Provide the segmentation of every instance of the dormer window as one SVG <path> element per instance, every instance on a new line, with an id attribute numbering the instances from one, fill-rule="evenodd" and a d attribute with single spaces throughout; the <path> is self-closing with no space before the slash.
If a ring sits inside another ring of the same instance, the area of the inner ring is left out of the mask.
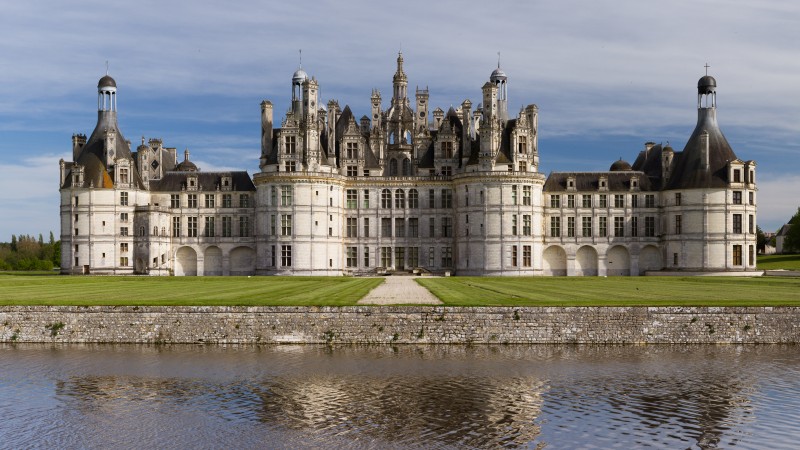
<path id="1" fill-rule="evenodd" d="M 523 154 L 527 153 L 527 137 L 525 136 L 518 136 L 517 141 L 518 152 Z"/>
<path id="2" fill-rule="evenodd" d="M 598 189 L 601 191 L 607 191 L 608 189 L 608 178 L 605 176 L 601 176 L 598 181 Z"/>
<path id="3" fill-rule="evenodd" d="M 232 178 L 229 176 L 223 176 L 221 180 L 221 186 L 222 190 L 227 190 L 225 191 L 231 190 L 232 186 Z"/>
<path id="4" fill-rule="evenodd" d="M 358 143 L 356 142 L 347 142 L 346 153 L 346 158 L 349 159 L 357 159 L 358 157 Z"/>
<path id="5" fill-rule="evenodd" d="M 196 190 L 198 186 L 197 178 L 195 176 L 191 176 L 187 178 L 187 188 L 190 190 Z"/>
<path id="6" fill-rule="evenodd" d="M 576 182 L 575 177 L 571 176 L 567 178 L 566 187 L 567 185 L 567 190 L 569 190 L 574 191 L 576 188 Z"/>
<path id="7" fill-rule="evenodd" d="M 741 181 L 741 170 L 739 169 L 734 169 L 733 172 L 733 182 L 738 183 L 742 182 Z"/>

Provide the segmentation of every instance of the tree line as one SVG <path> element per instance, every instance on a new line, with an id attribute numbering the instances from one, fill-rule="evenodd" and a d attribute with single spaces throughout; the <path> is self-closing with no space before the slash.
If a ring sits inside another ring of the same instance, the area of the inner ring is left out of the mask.
<path id="1" fill-rule="evenodd" d="M 788 223 L 791 225 L 784 240 L 783 253 L 800 253 L 800 207 Z"/>
<path id="2" fill-rule="evenodd" d="M 61 251 L 60 241 L 56 241 L 51 230 L 48 242 L 44 241 L 42 234 L 38 234 L 38 238 L 31 235 L 12 235 L 11 242 L 0 243 L 0 270 L 51 270 L 55 267 L 60 267 Z"/>

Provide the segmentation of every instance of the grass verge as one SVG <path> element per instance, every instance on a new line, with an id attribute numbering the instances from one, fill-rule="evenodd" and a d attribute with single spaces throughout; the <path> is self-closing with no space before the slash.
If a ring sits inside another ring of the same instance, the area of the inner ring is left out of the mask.
<path id="1" fill-rule="evenodd" d="M 757 259 L 757 268 L 760 270 L 800 270 L 800 254 L 790 254 L 786 255 L 782 254 L 775 254 L 771 255 L 759 255 Z"/>
<path id="2" fill-rule="evenodd" d="M 79 276 L 30 276 L 6 273 L 0 275 L 0 305 L 16 305 L 131 306 L 178 306 L 185 305 L 208 306 L 212 305 L 227 306 L 307 306 L 336 306 L 355 305 L 358 300 L 383 281 L 379 278 L 313 277 L 150 277 L 118 276 L 87 277 Z"/>
<path id="3" fill-rule="evenodd" d="M 448 306 L 800 306 L 800 278 L 766 277 L 743 278 L 739 277 L 531 277 L 524 278 L 501 277 L 451 277 L 447 278 L 421 278 L 417 281 L 428 289 Z"/>

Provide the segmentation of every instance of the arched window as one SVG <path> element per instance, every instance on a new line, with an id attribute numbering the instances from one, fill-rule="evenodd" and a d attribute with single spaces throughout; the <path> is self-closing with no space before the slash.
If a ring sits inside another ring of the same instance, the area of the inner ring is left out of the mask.
<path id="1" fill-rule="evenodd" d="M 402 175 L 405 176 L 410 176 L 411 174 L 411 166 L 410 161 L 408 158 L 404 158 L 402 164 Z"/>
<path id="2" fill-rule="evenodd" d="M 395 208 L 400 209 L 404 209 L 405 207 L 405 194 L 403 190 L 398 188 L 395 192 Z"/>
<path id="3" fill-rule="evenodd" d="M 410 144 L 412 141 L 412 136 L 410 131 L 408 130 L 406 130 L 404 134 L 404 136 L 403 143 Z"/>
<path id="4" fill-rule="evenodd" d="M 383 189 L 381 193 L 381 207 L 386 209 L 390 209 L 391 207 L 391 191 L 388 189 Z"/>
<path id="5" fill-rule="evenodd" d="M 396 136 L 395 137 L 395 132 L 390 132 L 389 137 L 389 144 L 395 144 Z"/>
<path id="6" fill-rule="evenodd" d="M 389 164 L 389 175 L 392 176 L 397 176 L 398 174 L 398 163 L 396 159 L 390 159 Z"/>
<path id="7" fill-rule="evenodd" d="M 412 188 L 409 192 L 408 199 L 408 207 L 412 209 L 416 209 L 419 208 L 419 195 L 417 190 Z"/>

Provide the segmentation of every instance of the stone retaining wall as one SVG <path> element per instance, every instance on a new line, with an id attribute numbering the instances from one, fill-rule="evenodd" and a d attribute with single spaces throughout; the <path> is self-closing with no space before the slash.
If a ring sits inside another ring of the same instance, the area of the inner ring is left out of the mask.
<path id="1" fill-rule="evenodd" d="M 449 307 L 144 307 L 14 307 L 0 307 L 0 342 L 127 343 L 266 343 L 442 344 L 561 343 L 800 343 L 800 307 L 762 307 L 740 308 L 706 307 L 500 307 L 467 308 Z"/>

